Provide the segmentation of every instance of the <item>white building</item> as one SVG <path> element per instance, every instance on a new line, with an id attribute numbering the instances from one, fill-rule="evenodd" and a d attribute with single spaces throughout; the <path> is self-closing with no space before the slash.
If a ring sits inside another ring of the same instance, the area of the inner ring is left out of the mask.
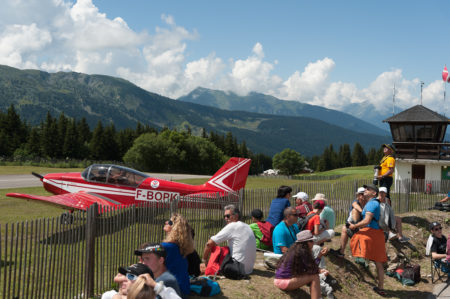
<path id="1" fill-rule="evenodd" d="M 418 105 L 397 114 L 383 121 L 389 123 L 393 140 L 393 144 L 396 149 L 395 155 L 396 157 L 395 180 L 411 180 L 410 191 L 415 192 L 422 192 L 424 191 L 446 193 L 449 191 L 447 182 L 450 183 L 450 143 L 444 142 L 444 138 L 449 120 L 445 117 L 421 105 Z M 395 192 L 405 192 L 405 190 L 398 190 L 400 184 L 395 184 Z"/>

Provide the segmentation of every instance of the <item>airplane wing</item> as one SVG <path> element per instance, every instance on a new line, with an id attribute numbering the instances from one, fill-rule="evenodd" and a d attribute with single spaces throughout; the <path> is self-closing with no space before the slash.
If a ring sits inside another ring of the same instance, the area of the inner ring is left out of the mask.
<path id="1" fill-rule="evenodd" d="M 121 205 L 120 203 L 92 192 L 87 192 L 79 191 L 81 192 L 63 194 L 50 196 L 41 196 L 25 194 L 17 193 L 9 193 L 5 195 L 12 197 L 21 198 L 29 200 L 33 200 L 59 206 L 66 209 L 85 210 L 94 203 L 105 206 L 113 206 L 113 207 Z"/>

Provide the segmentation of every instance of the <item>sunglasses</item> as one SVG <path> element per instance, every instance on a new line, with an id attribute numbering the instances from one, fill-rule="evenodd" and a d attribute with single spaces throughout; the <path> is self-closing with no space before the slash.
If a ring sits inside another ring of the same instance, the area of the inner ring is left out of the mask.
<path id="1" fill-rule="evenodd" d="M 226 214 L 225 213 L 224 218 L 230 218 L 231 216 L 231 214 Z"/>
<path id="2" fill-rule="evenodd" d="M 174 225 L 173 224 L 173 221 L 169 220 L 168 219 L 165 223 L 170 226 Z"/>
<path id="3" fill-rule="evenodd" d="M 441 231 L 442 229 L 442 227 L 436 227 L 438 228 L 434 228 L 433 231 Z"/>
<path id="4" fill-rule="evenodd" d="M 126 276 L 127 279 L 131 281 L 132 281 L 136 280 L 138 276 L 134 274 L 130 273 L 127 273 Z"/>
<path id="5" fill-rule="evenodd" d="M 289 214 L 292 216 L 299 217 L 299 215 L 297 214 Z"/>

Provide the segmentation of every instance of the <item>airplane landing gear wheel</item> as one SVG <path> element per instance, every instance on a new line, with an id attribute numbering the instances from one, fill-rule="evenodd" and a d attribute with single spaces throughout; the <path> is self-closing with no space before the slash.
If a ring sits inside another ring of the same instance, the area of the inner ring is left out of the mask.
<path id="1" fill-rule="evenodd" d="M 73 222 L 74 218 L 72 214 L 68 212 L 63 213 L 60 217 L 60 222 L 62 225 L 73 224 Z"/>

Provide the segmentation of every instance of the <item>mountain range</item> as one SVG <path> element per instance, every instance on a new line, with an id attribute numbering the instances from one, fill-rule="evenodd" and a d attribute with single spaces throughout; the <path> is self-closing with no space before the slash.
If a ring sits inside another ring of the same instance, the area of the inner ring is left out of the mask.
<path id="1" fill-rule="evenodd" d="M 0 110 L 5 111 L 13 103 L 18 112 L 28 123 L 36 125 L 43 121 L 48 112 L 57 117 L 62 111 L 66 116 L 80 119 L 84 116 L 93 128 L 99 120 L 106 124 L 113 122 L 118 129 L 136 126 L 137 122 L 160 128 L 165 126 L 182 130 L 189 126 L 194 134 L 200 134 L 202 128 L 224 134 L 230 130 L 239 142 L 245 141 L 247 145 L 253 152 L 272 155 L 286 148 L 291 148 L 306 156 L 321 154 L 324 148 L 330 144 L 337 146 L 346 143 L 352 145 L 357 141 L 367 149 L 390 141 L 390 137 L 384 131 L 374 134 L 376 130 L 365 124 L 371 133 L 353 130 L 324 121 L 324 117 L 317 119 L 310 117 L 267 114 L 244 111 L 231 111 L 184 101 L 171 99 L 145 90 L 123 79 L 102 75 L 90 75 L 73 72 L 49 73 L 37 70 L 22 70 L 0 65 Z M 332 118 L 334 111 L 330 110 L 325 118 Z M 339 114 L 336 118 L 345 117 Z"/>
<path id="2" fill-rule="evenodd" d="M 245 96 L 240 96 L 235 93 L 208 89 L 199 87 L 188 94 L 177 99 L 179 100 L 209 106 L 227 110 L 238 110 L 258 113 L 279 115 L 308 117 L 321 120 L 325 122 L 358 132 L 375 134 L 380 135 L 390 135 L 388 131 L 346 113 L 314 105 L 293 101 L 282 100 L 272 96 L 254 92 L 252 92 Z M 381 123 L 381 119 L 377 122 Z"/>

